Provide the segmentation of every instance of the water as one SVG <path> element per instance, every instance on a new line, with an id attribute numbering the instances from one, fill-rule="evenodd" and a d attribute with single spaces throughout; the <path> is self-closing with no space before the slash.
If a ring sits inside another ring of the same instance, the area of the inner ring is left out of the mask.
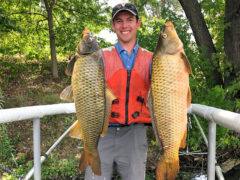
<path id="1" fill-rule="evenodd" d="M 240 180 L 240 165 L 238 170 L 238 168 L 234 168 L 228 172 L 224 174 L 223 175 L 225 180 Z M 207 180 L 207 175 L 205 174 L 198 174 L 191 179 L 192 180 Z M 218 175 L 215 175 L 215 179 L 218 179 L 217 176 Z"/>
<path id="2" fill-rule="evenodd" d="M 223 174 L 225 180 L 240 180 L 240 165 L 239 165 L 235 167 L 229 171 L 227 173 Z M 193 180 L 207 180 L 207 174 L 200 173 L 196 175 L 192 178 L 190 179 Z M 217 176 L 218 175 L 215 175 L 215 179 L 218 179 Z"/>
<path id="3" fill-rule="evenodd" d="M 207 180 L 207 175 L 206 171 L 201 171 L 203 172 L 197 171 L 199 172 L 195 171 L 180 171 L 176 179 L 177 180 Z"/>
<path id="4" fill-rule="evenodd" d="M 199 174 L 197 175 L 190 180 L 207 180 L 207 175 L 205 174 Z"/>

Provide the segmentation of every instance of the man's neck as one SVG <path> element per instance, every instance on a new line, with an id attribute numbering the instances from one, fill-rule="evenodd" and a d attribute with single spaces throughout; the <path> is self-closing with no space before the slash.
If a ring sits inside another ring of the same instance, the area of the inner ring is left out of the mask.
<path id="1" fill-rule="evenodd" d="M 124 49 L 128 51 L 128 55 L 130 55 L 130 53 L 131 53 L 133 49 L 136 44 L 136 40 L 135 42 L 131 42 L 127 43 L 120 42 L 120 43 Z"/>

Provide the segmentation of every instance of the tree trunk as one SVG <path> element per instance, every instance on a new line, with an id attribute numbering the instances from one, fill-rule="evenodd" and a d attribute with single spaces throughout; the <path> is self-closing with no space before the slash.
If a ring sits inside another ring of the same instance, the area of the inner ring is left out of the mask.
<path id="1" fill-rule="evenodd" d="M 190 23 L 190 25 L 192 29 L 195 40 L 198 46 L 206 48 L 206 50 L 204 50 L 205 57 L 209 60 L 211 66 L 212 66 L 211 70 L 212 72 L 206 78 L 210 81 L 207 81 L 211 83 L 207 84 L 211 87 L 212 87 L 216 85 L 222 85 L 223 83 L 221 74 L 218 70 L 218 65 L 215 65 L 218 63 L 213 63 L 212 56 L 216 51 L 216 50 L 212 41 L 212 39 L 203 16 L 201 12 L 201 9 L 199 4 L 197 0 L 179 0 L 180 3 Z M 209 68 L 207 67 L 203 67 L 203 69 L 209 70 Z"/>
<path id="2" fill-rule="evenodd" d="M 224 34 L 224 49 L 227 56 L 228 61 L 232 62 L 233 67 L 234 67 L 232 72 L 231 72 L 229 77 L 226 77 L 227 84 L 228 84 L 235 78 L 238 73 L 240 73 L 240 1 L 238 0 L 232 0 L 230 1 L 226 0 L 225 3 L 225 25 L 228 24 L 230 25 L 225 29 Z"/>
<path id="3" fill-rule="evenodd" d="M 54 79 L 57 79 L 58 77 L 57 60 L 56 54 L 55 41 L 55 37 L 53 27 L 53 16 L 52 12 L 55 2 L 55 0 L 52 0 L 51 3 L 48 3 L 48 0 L 44 0 L 46 9 L 48 14 L 48 21 L 49 33 L 50 45 L 51 53 L 52 69 L 52 74 Z"/>

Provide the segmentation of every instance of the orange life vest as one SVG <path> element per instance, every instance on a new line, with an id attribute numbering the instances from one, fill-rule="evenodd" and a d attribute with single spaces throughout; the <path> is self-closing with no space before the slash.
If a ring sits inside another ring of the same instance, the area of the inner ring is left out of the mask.
<path id="1" fill-rule="evenodd" d="M 148 108 L 146 106 L 148 93 L 150 82 L 150 75 L 149 70 L 152 57 L 152 53 L 146 50 L 139 47 L 135 62 L 133 67 L 131 71 L 126 70 L 120 57 L 117 52 L 115 46 L 110 48 L 106 48 L 102 50 L 105 62 L 105 79 L 106 83 L 110 89 L 114 92 L 117 97 L 117 100 L 113 101 L 111 111 L 110 123 L 119 123 L 123 125 L 128 125 L 134 123 L 151 123 L 151 120 Z"/>

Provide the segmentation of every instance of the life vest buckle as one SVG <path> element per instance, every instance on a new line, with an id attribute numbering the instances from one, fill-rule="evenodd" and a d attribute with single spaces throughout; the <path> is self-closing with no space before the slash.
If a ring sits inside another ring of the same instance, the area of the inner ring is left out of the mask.
<path id="1" fill-rule="evenodd" d="M 144 97 L 143 99 L 140 95 L 139 97 L 138 95 L 137 100 L 138 101 L 142 103 L 144 103 Z"/>
<path id="2" fill-rule="evenodd" d="M 132 116 L 135 120 L 140 114 L 137 110 L 136 112 L 132 114 Z"/>
<path id="3" fill-rule="evenodd" d="M 120 116 L 120 114 L 116 112 L 111 112 L 111 117 L 114 118 L 119 118 Z"/>
<path id="4" fill-rule="evenodd" d="M 112 104 L 118 104 L 120 102 L 118 101 L 120 100 L 116 99 L 112 101 Z"/>

